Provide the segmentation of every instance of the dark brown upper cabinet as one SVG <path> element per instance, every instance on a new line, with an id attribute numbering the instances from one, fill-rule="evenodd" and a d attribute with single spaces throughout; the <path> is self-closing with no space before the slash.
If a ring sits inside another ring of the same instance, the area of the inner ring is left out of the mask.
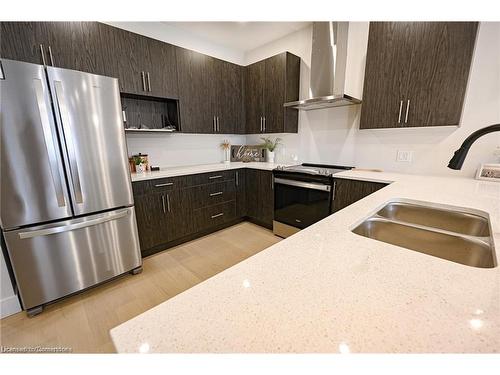
<path id="1" fill-rule="evenodd" d="M 105 66 L 106 62 L 102 53 L 103 49 L 101 42 L 101 24 L 94 22 L 1 22 L 0 54 L 2 57 L 21 61 L 82 71 L 97 74 L 105 74 Z"/>
<path id="2" fill-rule="evenodd" d="M 179 85 L 179 94 L 182 125 L 182 132 L 193 133 L 235 133 L 242 132 L 242 67 L 231 63 L 227 62 L 190 50 L 178 48 L 177 53 L 177 65 Z"/>
<path id="3" fill-rule="evenodd" d="M 240 134 L 245 132 L 243 114 L 244 110 L 243 105 L 243 67 L 229 62 L 215 59 L 216 70 L 217 74 L 220 78 L 217 82 L 216 88 L 217 122 L 217 133 L 230 134 Z"/>
<path id="4" fill-rule="evenodd" d="M 176 59 L 176 46 L 106 25 L 102 25 L 102 31 L 100 36 L 106 58 L 106 74 L 119 79 L 121 93 L 164 98 L 178 98 Z"/>
<path id="5" fill-rule="evenodd" d="M 182 124 L 181 131 L 185 133 L 215 133 L 215 104 L 213 99 L 215 96 L 212 91 L 215 86 L 215 78 L 213 63 L 214 59 L 206 55 L 190 50 L 182 48 L 178 48 L 176 56 L 177 60 L 177 64 L 179 91 L 179 98 L 180 112 Z"/>
<path id="6" fill-rule="evenodd" d="M 246 132 L 250 134 L 263 133 L 273 133 L 298 132 L 298 111 L 295 109 L 282 107 L 285 102 L 298 100 L 299 94 L 300 64 L 300 58 L 288 52 L 285 52 L 250 65 L 245 68 L 245 101 L 246 123 Z"/>
<path id="7" fill-rule="evenodd" d="M 416 127 L 459 125 L 474 48 L 478 26 L 478 22 L 372 22 L 370 25 L 360 125 L 360 129 Z"/>

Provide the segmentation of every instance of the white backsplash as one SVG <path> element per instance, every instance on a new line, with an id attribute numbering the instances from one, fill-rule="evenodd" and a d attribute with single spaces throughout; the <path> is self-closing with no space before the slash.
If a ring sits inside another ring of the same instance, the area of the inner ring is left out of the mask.
<path id="1" fill-rule="evenodd" d="M 220 146 L 223 140 L 227 139 L 231 144 L 236 145 L 246 144 L 245 135 L 216 135 L 153 133 L 128 133 L 126 134 L 129 155 L 141 153 L 148 155 L 150 165 L 163 167 L 213 163 L 223 162 L 224 154 Z"/>

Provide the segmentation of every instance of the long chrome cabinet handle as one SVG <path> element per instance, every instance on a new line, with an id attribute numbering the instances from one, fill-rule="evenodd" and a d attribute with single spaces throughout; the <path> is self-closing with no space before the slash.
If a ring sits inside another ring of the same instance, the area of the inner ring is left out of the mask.
<path id="1" fill-rule="evenodd" d="M 129 213 L 129 209 L 122 211 L 118 212 L 112 215 L 102 217 L 78 223 L 43 229 L 25 232 L 19 232 L 19 239 L 26 239 L 35 237 L 48 235 L 71 231 L 73 230 L 80 229 L 100 224 L 127 216 Z"/>
<path id="2" fill-rule="evenodd" d="M 165 195 L 163 195 L 161 196 L 162 204 L 162 208 L 164 215 L 166 212 L 165 199 Z"/>
<path id="3" fill-rule="evenodd" d="M 207 178 L 212 179 L 216 179 L 224 177 L 221 175 L 216 175 L 214 176 L 210 176 Z"/>
<path id="4" fill-rule="evenodd" d="M 216 116 L 213 116 L 213 127 L 215 133 L 217 131 L 216 126 Z"/>
<path id="5" fill-rule="evenodd" d="M 172 212 L 171 211 L 170 201 L 169 194 L 166 195 L 167 201 L 167 208 L 168 212 Z"/>
<path id="6" fill-rule="evenodd" d="M 220 214 L 212 215 L 211 217 L 212 219 L 225 215 L 222 213 L 218 213 Z"/>
<path id="7" fill-rule="evenodd" d="M 46 105 L 44 99 L 42 83 L 40 79 L 34 79 L 34 87 L 42 128 L 46 149 L 49 159 L 49 165 L 55 190 L 57 202 L 59 207 L 62 207 L 66 205 L 63 190 L 61 178 L 59 172 L 58 163 L 54 139 L 49 122 L 49 113 Z"/>
<path id="8" fill-rule="evenodd" d="M 263 132 L 266 132 L 266 118 L 264 115 L 263 120 Z"/>
<path id="9" fill-rule="evenodd" d="M 70 127 L 70 121 L 61 81 L 54 81 L 58 105 L 60 112 L 62 125 L 64 132 L 64 136 L 68 151 L 69 161 L 75 198 L 75 203 L 83 203 L 83 197 L 81 187 L 79 172 L 75 149 L 72 137 L 73 137 Z"/>
<path id="10" fill-rule="evenodd" d="M 315 183 L 310 183 L 293 180 L 284 179 L 280 178 L 275 178 L 274 181 L 275 184 L 280 184 L 293 186 L 306 188 L 309 189 L 325 191 L 329 191 L 331 190 L 331 186 L 330 185 L 326 185 Z"/>
<path id="11" fill-rule="evenodd" d="M 44 52 L 43 47 L 43 45 L 41 44 L 39 45 L 41 54 L 42 60 L 43 65 L 46 66 L 46 61 Z"/>
<path id="12" fill-rule="evenodd" d="M 238 186 L 239 186 L 239 174 L 237 170 L 235 173 L 235 185 Z"/>
<path id="13" fill-rule="evenodd" d="M 403 106 L 403 100 L 401 100 L 400 103 L 399 108 L 398 123 L 398 124 L 401 123 L 402 108 Z"/>
<path id="14" fill-rule="evenodd" d="M 261 115 L 260 120 L 260 130 L 262 133 L 263 129 L 263 119 Z"/>
<path id="15" fill-rule="evenodd" d="M 147 79 L 147 84 L 149 93 L 150 92 L 153 90 L 151 90 L 151 86 L 150 73 L 148 72 L 146 73 Z"/>
<path id="16" fill-rule="evenodd" d="M 49 58 L 50 58 L 51 66 L 55 66 L 53 58 L 52 49 L 51 51 L 51 46 L 48 46 Z"/>
<path id="17" fill-rule="evenodd" d="M 209 194 L 210 197 L 221 195 L 224 193 L 221 191 L 218 192 L 212 193 Z"/>
<path id="18" fill-rule="evenodd" d="M 405 121 L 405 125 L 408 121 L 408 118 L 410 105 L 410 101 L 408 98 L 407 103 L 406 110 Z"/>
<path id="19" fill-rule="evenodd" d="M 217 115 L 217 131 L 220 132 L 220 119 Z"/>
<path id="20" fill-rule="evenodd" d="M 153 186 L 158 187 L 172 186 L 173 184 L 173 182 L 169 182 L 169 183 L 156 184 Z"/>
<path id="21" fill-rule="evenodd" d="M 141 71 L 141 77 L 142 81 L 143 91 L 146 91 L 146 83 L 145 72 L 143 71 Z"/>

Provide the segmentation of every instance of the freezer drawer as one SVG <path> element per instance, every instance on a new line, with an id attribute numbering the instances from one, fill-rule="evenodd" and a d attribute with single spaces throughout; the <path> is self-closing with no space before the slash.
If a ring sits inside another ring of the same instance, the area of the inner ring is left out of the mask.
<path id="1" fill-rule="evenodd" d="M 5 236 L 8 251 L 13 267 L 24 309 L 33 308 L 104 281 L 138 267 L 142 264 L 138 240 L 134 208 L 131 207 L 101 214 L 24 229 L 6 232 Z"/>

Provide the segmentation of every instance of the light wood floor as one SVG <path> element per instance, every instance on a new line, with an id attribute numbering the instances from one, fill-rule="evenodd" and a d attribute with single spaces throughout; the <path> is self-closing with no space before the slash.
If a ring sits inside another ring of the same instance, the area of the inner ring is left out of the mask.
<path id="1" fill-rule="evenodd" d="M 250 223 L 244 222 L 196 240 L 186 243 L 144 259 L 143 272 L 137 276 L 127 275 L 111 282 L 48 306 L 42 314 L 30 319 L 22 312 L 0 320 L 0 345 L 22 347 L 26 346 L 61 347 L 71 347 L 73 352 L 85 352 L 90 353 L 115 351 L 109 335 L 109 330 L 141 313 L 274 244 L 280 240 L 268 230 Z"/>

